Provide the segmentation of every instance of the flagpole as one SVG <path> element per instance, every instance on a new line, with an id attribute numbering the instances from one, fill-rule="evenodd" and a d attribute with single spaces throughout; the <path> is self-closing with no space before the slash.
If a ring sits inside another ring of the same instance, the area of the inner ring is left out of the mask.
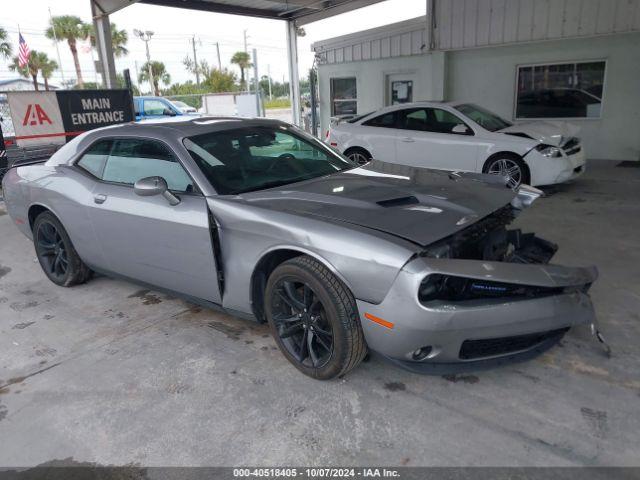
<path id="1" fill-rule="evenodd" d="M 63 69 L 61 59 L 58 42 L 55 26 L 52 15 L 50 6 L 48 9 L 50 17 L 51 26 L 53 33 L 54 40 L 57 54 L 59 69 L 61 74 L 63 87 L 65 83 L 64 69 L 63 71 Z"/>

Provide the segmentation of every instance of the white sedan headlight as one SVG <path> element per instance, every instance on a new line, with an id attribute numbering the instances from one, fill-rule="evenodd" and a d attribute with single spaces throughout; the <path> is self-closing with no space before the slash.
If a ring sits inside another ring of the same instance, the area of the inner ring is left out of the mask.
<path id="1" fill-rule="evenodd" d="M 540 154 L 546 157 L 551 158 L 558 158 L 562 156 L 562 152 L 560 148 L 553 146 L 545 144 L 538 144 L 535 148 Z"/>

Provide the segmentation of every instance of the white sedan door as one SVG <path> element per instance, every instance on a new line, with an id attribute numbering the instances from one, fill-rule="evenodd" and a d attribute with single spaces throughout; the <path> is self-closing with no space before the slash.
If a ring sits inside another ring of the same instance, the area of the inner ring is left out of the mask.
<path id="1" fill-rule="evenodd" d="M 350 138 L 357 139 L 358 144 L 369 151 L 374 159 L 392 163 L 396 163 L 396 139 L 399 132 L 395 127 L 396 111 L 383 114 L 366 121 L 360 125 L 350 125 L 348 132 L 353 136 Z"/>
<path id="2" fill-rule="evenodd" d="M 396 142 L 396 163 L 422 167 L 448 170 L 479 171 L 478 160 L 479 146 L 474 139 L 473 130 L 469 127 L 459 118 L 447 110 L 435 108 L 412 108 L 399 112 L 397 137 Z"/>

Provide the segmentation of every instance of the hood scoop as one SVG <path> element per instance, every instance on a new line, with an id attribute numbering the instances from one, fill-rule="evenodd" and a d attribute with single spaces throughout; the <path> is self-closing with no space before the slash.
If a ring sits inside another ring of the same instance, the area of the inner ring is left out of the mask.
<path id="1" fill-rule="evenodd" d="M 376 204 L 382 207 L 386 208 L 407 206 L 419 204 L 419 200 L 414 196 L 407 196 L 405 197 L 401 197 L 377 201 Z"/>

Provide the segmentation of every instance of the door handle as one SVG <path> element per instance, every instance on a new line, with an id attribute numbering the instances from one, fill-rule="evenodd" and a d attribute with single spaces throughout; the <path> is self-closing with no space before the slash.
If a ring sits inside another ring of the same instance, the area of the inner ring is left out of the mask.
<path id="1" fill-rule="evenodd" d="M 94 196 L 94 202 L 97 204 L 101 204 L 105 202 L 107 198 L 107 196 L 103 194 L 98 194 Z"/>
<path id="2" fill-rule="evenodd" d="M 407 143 L 411 143 L 415 141 L 412 137 L 404 137 L 400 139 L 403 142 Z"/>

